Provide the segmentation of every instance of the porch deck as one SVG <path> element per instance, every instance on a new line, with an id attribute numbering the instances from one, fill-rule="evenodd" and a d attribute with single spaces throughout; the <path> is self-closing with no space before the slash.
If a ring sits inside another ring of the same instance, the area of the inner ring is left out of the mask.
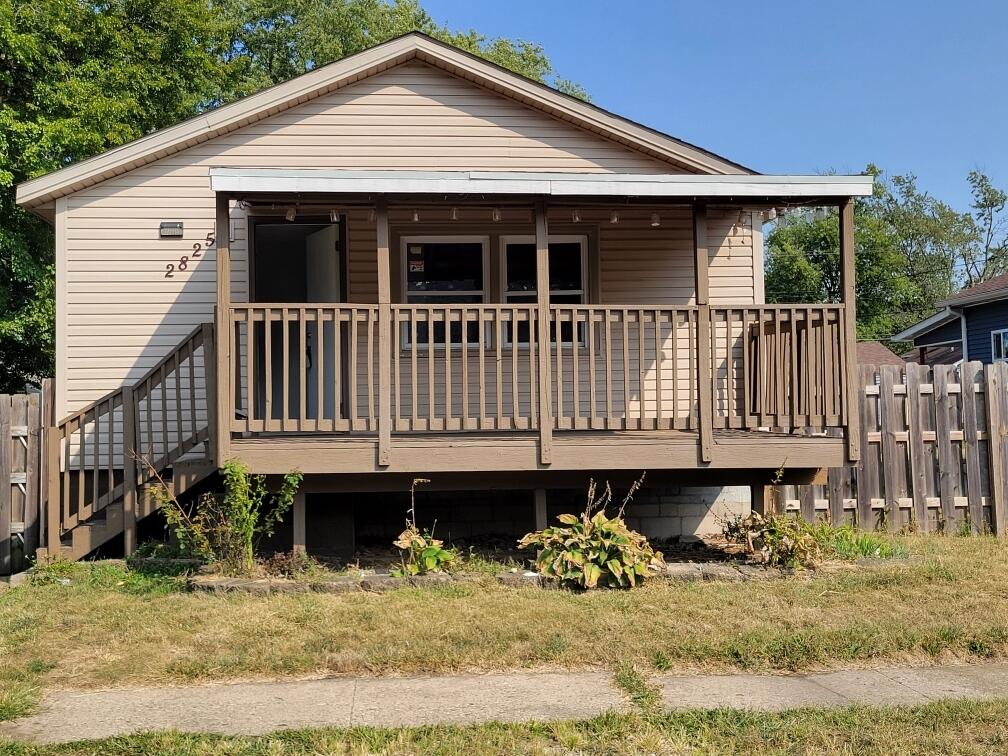
<path id="1" fill-rule="evenodd" d="M 282 474 L 296 468 L 306 474 L 403 473 L 480 473 L 544 471 L 653 470 L 687 470 L 705 468 L 714 470 L 775 469 L 785 465 L 791 470 L 813 471 L 845 464 L 845 444 L 842 436 L 797 437 L 781 432 L 726 430 L 715 431 L 711 462 L 702 462 L 698 431 L 672 430 L 658 431 L 563 431 L 553 434 L 550 464 L 541 463 L 538 433 L 520 432 L 419 433 L 395 436 L 389 465 L 379 465 L 379 440 L 376 434 L 265 434 L 231 440 L 231 452 L 262 474 Z"/>

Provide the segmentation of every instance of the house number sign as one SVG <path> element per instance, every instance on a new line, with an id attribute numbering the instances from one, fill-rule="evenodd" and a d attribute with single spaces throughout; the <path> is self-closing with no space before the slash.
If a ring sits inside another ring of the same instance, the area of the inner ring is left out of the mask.
<path id="1" fill-rule="evenodd" d="M 201 257 L 205 248 L 207 249 L 215 245 L 215 238 L 213 232 L 208 232 L 204 242 L 197 242 L 193 244 L 193 251 L 191 255 L 182 255 L 179 259 L 178 263 L 168 263 L 166 266 L 166 272 L 164 278 L 173 278 L 176 271 L 182 272 L 188 270 L 190 260 Z"/>

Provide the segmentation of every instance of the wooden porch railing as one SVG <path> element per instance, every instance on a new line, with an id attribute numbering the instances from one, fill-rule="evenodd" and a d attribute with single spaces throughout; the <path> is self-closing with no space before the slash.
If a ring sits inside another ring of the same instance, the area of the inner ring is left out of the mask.
<path id="1" fill-rule="evenodd" d="M 115 390 L 71 415 L 46 431 L 48 474 L 47 546 L 52 554 L 59 553 L 61 537 L 79 523 L 87 520 L 113 503 L 123 501 L 125 521 L 129 526 L 137 487 L 151 479 L 150 469 L 136 465 L 135 453 L 160 472 L 197 446 L 209 441 L 208 398 L 216 394 L 207 382 L 212 381 L 213 359 L 213 330 L 209 323 L 198 327 L 135 383 Z"/>
<path id="2" fill-rule="evenodd" d="M 551 359 L 553 420 L 558 430 L 581 429 L 644 430 L 648 429 L 697 428 L 696 307 L 639 307 L 592 305 L 565 306 L 551 305 Z"/>
<path id="3" fill-rule="evenodd" d="M 844 306 L 837 304 L 726 307 L 711 308 L 711 347 L 714 371 L 714 426 L 718 428 L 825 428 L 845 425 L 848 416 L 847 399 L 847 348 L 844 330 Z"/>
<path id="4" fill-rule="evenodd" d="M 700 421 L 699 349 L 710 349 L 712 423 L 715 428 L 837 427 L 846 420 L 846 357 L 842 305 L 710 307 L 710 345 L 698 343 L 698 320 L 704 310 L 693 306 L 550 305 L 547 341 L 534 303 L 494 305 L 449 303 L 391 305 L 388 344 L 378 343 L 380 306 L 352 304 L 244 304 L 230 306 L 235 410 L 231 433 L 378 432 L 381 354 L 387 358 L 390 425 L 393 432 L 486 431 L 532 431 L 543 428 L 542 406 L 549 407 L 548 428 L 555 430 L 698 430 Z M 549 402 L 540 404 L 540 370 L 549 369 Z"/>
<path id="5" fill-rule="evenodd" d="M 537 354 L 533 345 L 538 331 L 538 313 L 535 305 L 489 305 L 392 305 L 392 397 L 393 431 L 484 430 L 530 430 L 538 427 Z"/>
<path id="6" fill-rule="evenodd" d="M 232 433 L 295 432 L 377 432 L 378 305 L 330 304 L 304 305 L 257 304 L 231 305 L 229 337 L 233 366 L 230 377 L 235 404 L 230 425 Z"/>

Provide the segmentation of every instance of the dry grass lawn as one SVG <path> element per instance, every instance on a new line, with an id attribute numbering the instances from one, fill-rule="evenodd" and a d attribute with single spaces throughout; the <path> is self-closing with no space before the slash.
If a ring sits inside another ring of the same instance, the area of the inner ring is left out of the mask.
<path id="1" fill-rule="evenodd" d="M 830 668 L 881 663 L 985 658 L 1008 655 L 1008 544 L 992 538 L 913 537 L 906 539 L 911 560 L 876 564 L 833 574 L 815 574 L 776 581 L 737 583 L 655 583 L 634 591 L 578 594 L 551 590 L 506 588 L 492 582 L 395 591 L 387 594 L 215 595 L 182 593 L 172 581 L 154 580 L 108 567 L 79 567 L 70 585 L 25 586 L 0 594 L 0 719 L 29 709 L 40 688 L 86 688 L 238 679 L 341 674 L 403 674 L 546 667 L 619 667 L 630 663 L 641 669 L 768 670 Z"/>

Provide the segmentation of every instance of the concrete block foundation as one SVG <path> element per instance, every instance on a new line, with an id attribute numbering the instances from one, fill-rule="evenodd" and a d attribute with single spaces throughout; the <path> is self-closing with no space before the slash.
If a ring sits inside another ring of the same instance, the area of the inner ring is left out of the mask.
<path id="1" fill-rule="evenodd" d="M 492 536 L 517 539 L 535 529 L 535 495 L 533 490 L 439 491 L 420 491 L 416 494 L 416 520 L 421 528 L 433 529 L 436 536 L 449 543 L 476 540 Z M 307 546 L 310 553 L 349 557 L 357 544 L 389 544 L 404 527 L 410 503 L 408 492 L 378 493 L 353 493 L 309 494 L 306 502 Z M 654 541 L 694 540 L 721 533 L 721 521 L 730 516 L 749 514 L 751 493 L 747 486 L 669 487 L 644 487 L 624 511 L 628 524 Z M 547 524 L 554 524 L 559 513 L 581 513 L 586 503 L 585 490 L 547 489 L 546 494 Z M 623 498 L 624 491 L 614 491 L 614 510 Z"/>

